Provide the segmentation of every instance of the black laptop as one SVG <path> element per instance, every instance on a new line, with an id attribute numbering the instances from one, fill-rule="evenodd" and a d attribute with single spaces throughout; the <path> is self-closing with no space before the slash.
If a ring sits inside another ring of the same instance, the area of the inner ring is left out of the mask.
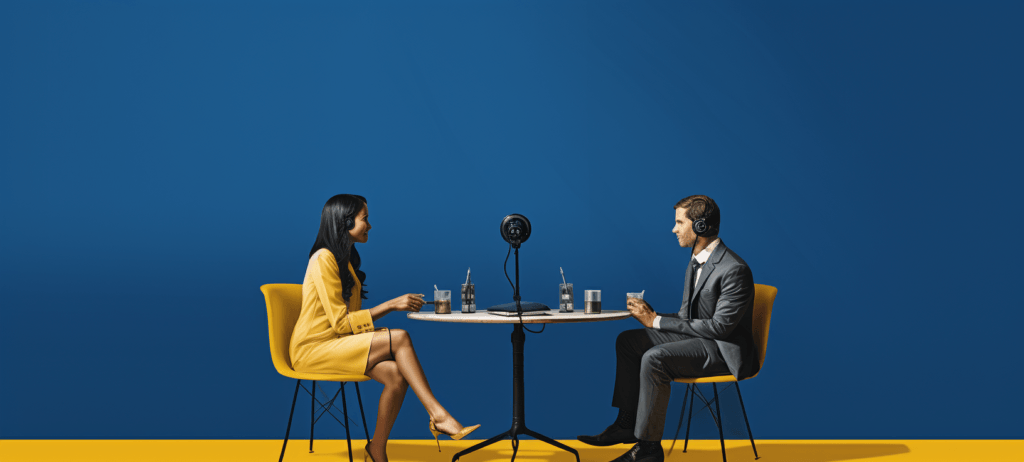
<path id="1" fill-rule="evenodd" d="M 549 314 L 550 308 L 544 304 L 533 302 L 522 301 L 520 304 L 522 308 L 523 316 L 540 315 L 545 315 Z M 517 316 L 516 302 L 513 302 L 489 307 L 487 310 L 488 313 L 502 316 Z"/>

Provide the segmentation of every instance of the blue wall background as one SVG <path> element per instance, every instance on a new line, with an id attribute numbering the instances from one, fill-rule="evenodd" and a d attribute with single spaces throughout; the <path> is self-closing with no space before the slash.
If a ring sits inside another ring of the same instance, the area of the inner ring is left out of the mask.
<path id="1" fill-rule="evenodd" d="M 294 383 L 276 374 L 269 357 L 261 283 L 301 281 L 323 202 L 342 191 L 369 197 L 373 230 L 363 252 L 371 305 L 405 293 L 457 287 L 472 266 L 481 305 L 511 300 L 501 267 L 507 248 L 496 230 L 503 215 L 522 212 L 533 221 L 534 235 L 521 251 L 524 298 L 554 304 L 559 265 L 578 289 L 602 289 L 608 308 L 641 288 L 658 311 L 677 310 L 686 257 L 671 234 L 674 202 L 690 193 L 710 194 L 723 207 L 723 240 L 751 264 L 757 282 L 779 286 L 766 369 L 743 389 L 758 438 L 1022 438 L 1018 334 L 1021 327 L 1019 209 L 1022 142 L 1022 6 L 1015 2 L 711 2 L 448 2 L 160 3 L 7 1 L 0 6 L 1 318 L 0 334 L 0 438 L 281 438 Z M 610 405 L 615 334 L 639 324 L 631 321 L 554 326 L 527 338 L 527 413 L 532 428 L 558 438 L 600 431 L 615 415 Z M 462 423 L 483 423 L 486 437 L 510 424 L 510 327 L 419 323 L 393 313 L 379 324 L 410 330 L 435 392 Z M 396 438 L 426 438 L 425 413 L 411 391 L 393 433 Z M 380 387 L 374 383 L 363 391 L 372 417 Z M 682 387 L 673 395 L 668 426 L 673 430 Z M 730 432 L 743 436 L 733 407 Z M 335 423 L 317 434 L 341 437 Z"/>

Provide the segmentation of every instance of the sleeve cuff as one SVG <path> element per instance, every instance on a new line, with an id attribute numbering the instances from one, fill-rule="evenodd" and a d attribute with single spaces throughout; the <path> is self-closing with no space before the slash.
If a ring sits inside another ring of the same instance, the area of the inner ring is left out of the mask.
<path id="1" fill-rule="evenodd" d="M 368 310 L 358 310 L 349 315 L 349 321 L 354 335 L 357 334 L 374 331 L 372 316 Z"/>
<path id="2" fill-rule="evenodd" d="M 659 316 L 656 316 L 652 324 L 652 327 L 656 329 L 661 329 L 660 324 L 662 318 L 659 314 Z"/>

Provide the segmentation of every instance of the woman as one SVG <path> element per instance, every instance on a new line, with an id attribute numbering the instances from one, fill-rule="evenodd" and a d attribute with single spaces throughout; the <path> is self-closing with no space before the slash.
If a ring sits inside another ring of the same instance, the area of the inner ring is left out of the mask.
<path id="1" fill-rule="evenodd" d="M 376 462 L 387 462 L 386 449 L 388 437 L 403 401 L 407 388 L 411 387 L 430 415 L 429 429 L 436 438 L 440 434 L 447 434 L 457 441 L 480 426 L 464 427 L 445 410 L 432 394 L 407 332 L 400 329 L 374 329 L 374 322 L 392 311 L 418 312 L 425 302 L 420 294 L 406 294 L 369 309 L 361 309 L 361 300 L 367 298 L 363 285 L 367 276 L 360 269 L 361 259 L 353 243 L 367 243 L 369 229 L 367 201 L 361 196 L 342 194 L 330 198 L 323 208 L 318 235 L 312 248 L 303 284 L 302 308 L 291 339 L 290 352 L 293 368 L 297 371 L 359 375 L 366 375 L 384 385 L 378 408 L 377 424 L 373 438 L 366 448 L 366 453 Z"/>

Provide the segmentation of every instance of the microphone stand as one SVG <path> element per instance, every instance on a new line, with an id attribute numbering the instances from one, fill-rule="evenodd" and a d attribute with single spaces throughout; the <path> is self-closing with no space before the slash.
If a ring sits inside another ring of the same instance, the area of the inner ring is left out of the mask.
<path id="1" fill-rule="evenodd" d="M 507 438 L 511 439 L 513 448 L 512 461 L 514 461 L 519 447 L 519 435 L 527 435 L 569 452 L 576 456 L 576 461 L 581 462 L 578 451 L 549 437 L 527 428 L 525 421 L 525 402 L 524 353 L 525 335 L 523 329 L 521 300 L 519 282 L 519 244 L 512 243 L 515 250 L 515 278 L 514 299 L 516 303 L 517 313 L 520 317 L 520 322 L 514 324 L 514 328 L 511 338 L 513 349 L 513 415 L 511 428 L 506 432 L 501 433 L 489 439 L 457 453 L 453 456 L 452 461 L 457 461 L 460 457 L 478 450 Z"/>
<path id="2" fill-rule="evenodd" d="M 512 245 L 515 249 L 515 283 L 514 300 L 516 304 L 517 313 L 520 317 L 520 322 L 523 311 L 520 302 L 521 300 L 520 294 L 519 277 L 519 245 Z"/>

